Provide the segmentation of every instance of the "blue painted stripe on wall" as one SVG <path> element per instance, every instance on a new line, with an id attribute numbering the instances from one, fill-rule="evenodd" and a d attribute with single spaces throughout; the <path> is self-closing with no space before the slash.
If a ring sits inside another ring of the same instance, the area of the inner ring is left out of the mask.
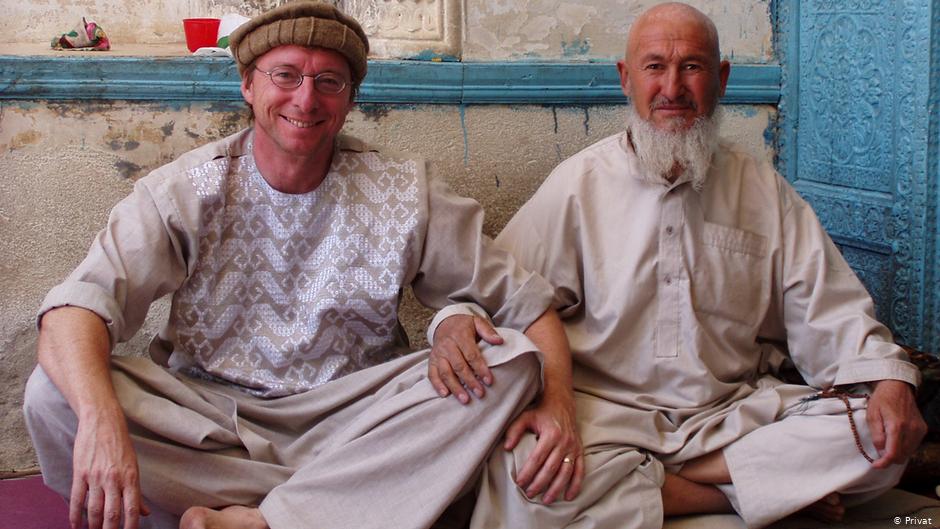
<path id="1" fill-rule="evenodd" d="M 622 103 L 624 99 L 620 89 L 616 68 L 612 62 L 582 63 L 546 63 L 512 62 L 470 63 L 414 61 L 370 61 L 368 78 L 361 88 L 359 102 L 368 103 L 403 104 L 556 104 L 577 105 Z M 33 56 L 0 56 L 0 99 L 207 101 L 241 100 L 238 75 L 232 60 L 224 58 L 187 57 L 157 58 L 131 57 L 107 57 L 82 55 L 69 57 Z M 776 65 L 734 65 L 724 102 L 732 104 L 777 104 L 780 97 L 780 67 Z"/>

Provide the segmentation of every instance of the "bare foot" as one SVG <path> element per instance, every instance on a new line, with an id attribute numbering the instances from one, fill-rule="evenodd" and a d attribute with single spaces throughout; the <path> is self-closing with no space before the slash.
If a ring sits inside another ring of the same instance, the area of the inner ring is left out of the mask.
<path id="1" fill-rule="evenodd" d="M 262 515 L 259 509 L 242 506 L 231 506 L 220 510 L 215 510 L 203 507 L 191 507 L 184 512 L 180 522 L 179 529 L 270 529 Z"/>
<path id="2" fill-rule="evenodd" d="M 803 514 L 824 522 L 840 522 L 844 519 L 845 508 L 838 493 L 831 493 L 815 503 L 808 506 L 800 511 Z"/>

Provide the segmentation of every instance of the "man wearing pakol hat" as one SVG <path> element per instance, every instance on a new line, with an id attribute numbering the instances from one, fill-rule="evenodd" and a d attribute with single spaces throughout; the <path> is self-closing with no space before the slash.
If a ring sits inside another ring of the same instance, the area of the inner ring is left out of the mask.
<path id="1" fill-rule="evenodd" d="M 254 127 L 195 150 L 138 181 L 132 194 L 116 206 L 83 263 L 45 298 L 40 310 L 39 365 L 27 385 L 25 413 L 47 485 L 69 498 L 71 525 L 77 529 L 86 513 L 90 528 L 138 527 L 421 528 L 432 526 L 451 502 L 465 493 L 506 426 L 527 406 L 539 390 L 540 368 L 548 381 L 537 404 L 513 423 L 513 431 L 534 430 L 542 440 L 527 468 L 527 487 L 554 497 L 577 494 L 581 474 L 561 459 L 581 451 L 574 425 L 568 347 L 556 314 L 550 310 L 551 288 L 544 280 L 517 267 L 511 257 L 481 235 L 482 208 L 427 177 L 424 161 L 387 154 L 339 134 L 367 68 L 368 40 L 356 21 L 324 4 L 298 3 L 281 6 L 244 24 L 230 38 L 242 80 L 242 92 L 253 113 Z M 410 285 L 421 302 L 436 308 L 469 301 L 485 309 L 499 329 L 497 337 L 484 317 L 441 311 L 432 323 L 433 350 L 411 353 L 396 315 L 403 287 Z M 111 357 L 113 343 L 130 339 L 143 323 L 150 303 L 171 293 L 169 320 L 150 346 L 150 358 Z M 477 350 L 477 332 L 491 344 Z"/>

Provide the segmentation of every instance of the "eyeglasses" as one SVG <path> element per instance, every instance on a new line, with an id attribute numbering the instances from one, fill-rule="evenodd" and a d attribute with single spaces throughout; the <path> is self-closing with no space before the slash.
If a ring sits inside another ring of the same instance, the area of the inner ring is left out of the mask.
<path id="1" fill-rule="evenodd" d="M 316 91 L 328 95 L 335 95 L 340 93 L 347 87 L 348 83 L 343 77 L 338 74 L 331 72 L 324 72 L 314 75 L 304 74 L 296 69 L 289 66 L 278 66 L 267 72 L 255 67 L 257 71 L 268 76 L 273 84 L 280 88 L 290 90 L 295 89 L 301 86 L 306 76 L 312 78 Z"/>

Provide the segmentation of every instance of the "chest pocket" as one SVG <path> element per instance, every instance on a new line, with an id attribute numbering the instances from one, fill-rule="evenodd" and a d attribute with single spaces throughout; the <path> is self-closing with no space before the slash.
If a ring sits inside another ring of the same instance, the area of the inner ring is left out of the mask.
<path id="1" fill-rule="evenodd" d="M 768 286 L 767 254 L 768 242 L 766 237 L 742 230 L 704 222 L 701 244 L 697 245 L 692 282 L 692 304 L 696 311 L 714 315 L 750 326 L 756 325 L 769 296 Z"/>

